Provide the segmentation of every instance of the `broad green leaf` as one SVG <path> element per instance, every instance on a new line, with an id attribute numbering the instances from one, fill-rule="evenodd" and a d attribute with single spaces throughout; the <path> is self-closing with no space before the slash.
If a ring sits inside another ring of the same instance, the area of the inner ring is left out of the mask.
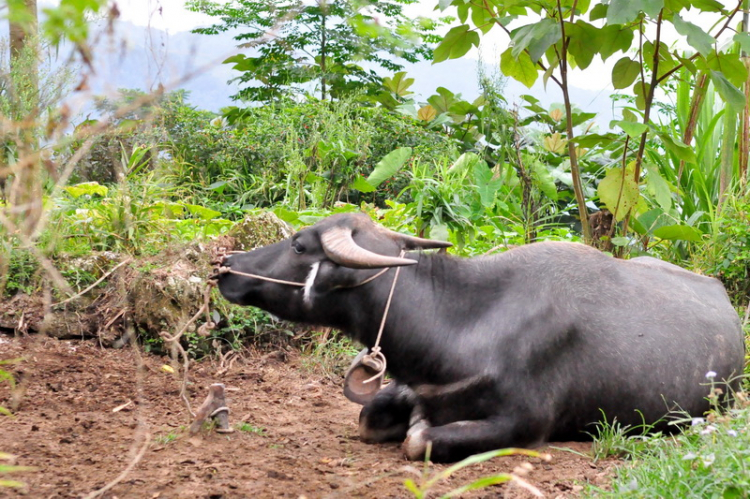
<path id="1" fill-rule="evenodd" d="M 483 34 L 488 33 L 494 25 L 493 18 L 493 11 L 486 9 L 483 3 L 478 5 L 471 5 L 471 16 L 473 24 L 482 31 Z"/>
<path id="2" fill-rule="evenodd" d="M 364 193 L 374 192 L 376 189 L 376 187 L 369 183 L 365 178 L 361 177 L 357 177 L 353 183 L 351 183 L 349 187 Z"/>
<path id="3" fill-rule="evenodd" d="M 627 121 L 616 121 L 611 124 L 613 124 L 620 127 L 629 137 L 634 138 L 639 138 L 648 130 L 648 126 L 644 124 L 635 122 Z"/>
<path id="4" fill-rule="evenodd" d="M 729 82 L 722 73 L 711 70 L 710 75 L 711 80 L 720 96 L 729 107 L 738 114 L 745 106 L 745 96 L 740 90 Z"/>
<path id="5" fill-rule="evenodd" d="M 493 180 L 494 173 L 484 161 L 477 161 L 474 165 L 474 177 L 476 184 L 476 189 L 480 196 L 480 200 L 483 206 L 488 208 L 493 206 L 496 200 L 496 192 L 502 187 L 503 181 L 502 177 Z"/>
<path id="6" fill-rule="evenodd" d="M 613 237 L 611 240 L 612 244 L 616 246 L 623 247 L 628 245 L 630 241 L 630 239 L 626 237 Z"/>
<path id="7" fill-rule="evenodd" d="M 725 10 L 725 5 L 720 2 L 716 0 L 690 0 L 690 4 L 700 10 L 704 12 L 721 12 Z"/>
<path id="8" fill-rule="evenodd" d="M 607 24 L 616 24 L 620 25 L 628 23 L 634 20 L 638 15 L 640 11 L 639 7 L 640 1 L 636 0 L 612 0 L 607 11 Z"/>
<path id="9" fill-rule="evenodd" d="M 605 60 L 618 51 L 625 52 L 629 49 L 633 41 L 634 33 L 632 29 L 615 25 L 606 25 L 599 31 L 598 50 L 602 60 Z"/>
<path id="10" fill-rule="evenodd" d="M 640 195 L 637 184 L 630 173 L 626 171 L 624 174 L 622 168 L 613 168 L 608 170 L 605 177 L 599 184 L 597 191 L 601 202 L 605 204 L 617 221 L 622 221 L 627 214 L 638 202 Z"/>
<path id="11" fill-rule="evenodd" d="M 385 180 L 393 176 L 406 162 L 412 155 L 412 149 L 409 147 L 401 147 L 387 154 L 376 166 L 366 180 L 371 184 L 376 187 Z"/>
<path id="12" fill-rule="evenodd" d="M 681 142 L 676 142 L 669 134 L 656 132 L 657 133 L 666 149 L 674 154 L 679 159 L 688 163 L 695 164 L 697 160 L 694 149 Z"/>
<path id="13" fill-rule="evenodd" d="M 670 210 L 672 203 L 671 193 L 668 182 L 664 179 L 658 171 L 658 167 L 646 164 L 646 169 L 648 173 L 646 177 L 647 186 L 647 190 L 653 197 L 656 200 L 657 204 L 665 210 Z"/>
<path id="14" fill-rule="evenodd" d="M 459 58 L 466 54 L 473 46 L 478 46 L 480 39 L 479 34 L 475 31 L 470 31 L 470 26 L 465 24 L 453 28 L 447 33 L 440 44 L 435 48 L 433 58 L 433 64 L 449 59 Z"/>
<path id="15" fill-rule="evenodd" d="M 734 42 L 738 43 L 742 51 L 746 53 L 750 53 L 750 33 L 736 33 L 733 38 Z"/>
<path id="16" fill-rule="evenodd" d="M 642 234 L 651 233 L 656 229 L 668 225 L 674 224 L 674 220 L 664 212 L 664 210 L 660 208 L 655 208 L 648 211 L 637 218 L 638 223 L 642 226 L 643 230 L 639 232 Z"/>
<path id="17" fill-rule="evenodd" d="M 661 238 L 659 239 L 674 240 L 684 240 L 699 243 L 703 241 L 702 234 L 700 231 L 693 227 L 682 225 L 673 225 L 661 227 L 653 231 L 654 236 Z"/>
<path id="18" fill-rule="evenodd" d="M 435 109 L 438 114 L 446 113 L 452 105 L 456 102 L 455 95 L 449 90 L 443 87 L 438 87 L 436 90 L 437 94 L 430 96 L 427 100 Z"/>
<path id="19" fill-rule="evenodd" d="M 575 127 L 596 117 L 596 113 L 590 113 L 581 112 L 577 113 L 573 113 L 571 121 L 573 126 Z"/>
<path id="20" fill-rule="evenodd" d="M 462 153 L 459 157 L 448 170 L 448 174 L 461 174 L 467 170 L 470 167 L 475 164 L 480 160 L 479 156 L 475 153 L 471 152 Z"/>
<path id="21" fill-rule="evenodd" d="M 470 103 L 466 101 L 459 101 L 452 104 L 449 108 L 449 112 L 455 115 L 461 116 L 472 115 L 476 115 L 480 113 L 480 109 Z"/>
<path id="22" fill-rule="evenodd" d="M 706 60 L 706 66 L 712 70 L 720 73 L 736 87 L 741 88 L 747 79 L 748 71 L 744 64 L 737 53 L 725 53 L 714 54 Z"/>
<path id="23" fill-rule="evenodd" d="M 93 181 L 95 182 L 87 182 L 63 187 L 63 189 L 76 199 L 84 195 L 88 195 L 90 196 L 97 195 L 103 197 L 107 195 L 108 191 L 108 187 L 98 184 L 100 183 Z"/>
<path id="24" fill-rule="evenodd" d="M 512 54 L 515 59 L 527 48 L 532 61 L 537 62 L 549 47 L 558 41 L 561 37 L 561 32 L 559 24 L 553 18 L 546 18 L 536 23 L 524 26 L 515 30 L 511 34 L 511 40 L 513 41 Z"/>
<path id="25" fill-rule="evenodd" d="M 221 212 L 204 207 L 199 205 L 185 204 L 185 206 L 191 214 L 195 215 L 201 218 L 201 219 L 208 220 L 216 218 L 220 216 Z"/>
<path id="26" fill-rule="evenodd" d="M 467 3 L 460 3 L 457 7 L 457 12 L 460 23 L 465 24 L 467 20 L 470 11 L 471 5 Z"/>
<path id="27" fill-rule="evenodd" d="M 641 67 L 639 63 L 627 57 L 623 57 L 614 65 L 612 72 L 612 81 L 614 89 L 623 89 L 629 87 L 635 80 L 640 73 Z"/>
<path id="28" fill-rule="evenodd" d="M 403 97 L 412 93 L 407 89 L 416 81 L 412 78 L 406 78 L 406 72 L 402 71 L 394 74 L 393 78 L 389 77 L 383 78 L 383 85 L 396 95 Z"/>
<path id="29" fill-rule="evenodd" d="M 207 190 L 209 190 L 218 191 L 220 195 L 228 184 L 228 182 L 224 180 L 222 180 L 214 182 L 207 187 Z"/>
<path id="30" fill-rule="evenodd" d="M 546 165 L 540 161 L 533 161 L 530 165 L 530 169 L 532 174 L 532 178 L 537 186 L 548 199 L 555 201 L 558 199 L 558 193 L 554 178 L 548 170 Z"/>
<path id="31" fill-rule="evenodd" d="M 679 34 L 687 37 L 688 44 L 694 48 L 705 57 L 708 57 L 713 51 L 714 44 L 716 43 L 716 39 L 691 22 L 685 21 L 676 12 L 672 19 L 672 23 Z"/>
<path id="32" fill-rule="evenodd" d="M 579 147 L 591 148 L 597 146 L 601 146 L 606 147 L 618 139 L 617 135 L 611 133 L 606 134 L 588 134 L 575 137 L 574 141 Z"/>
<path id="33" fill-rule="evenodd" d="M 599 3 L 594 6 L 589 15 L 589 21 L 593 21 L 601 19 L 605 19 L 607 16 L 608 8 L 608 4 Z"/>
<path id="34" fill-rule="evenodd" d="M 502 72 L 507 76 L 511 77 L 530 88 L 533 86 L 538 77 L 538 72 L 536 66 L 529 56 L 526 52 L 521 53 L 517 59 L 512 56 L 510 47 L 501 55 L 501 62 L 500 67 Z"/>
<path id="35" fill-rule="evenodd" d="M 655 18 L 664 6 L 664 0 L 612 0 L 607 11 L 607 24 L 627 24 L 636 19 L 641 11 L 650 17 Z"/>
<path id="36" fill-rule="evenodd" d="M 573 24 L 566 23 L 566 35 L 568 38 L 568 49 L 573 56 L 580 69 L 586 69 L 590 64 L 597 52 L 601 41 L 600 36 L 600 30 L 594 26 L 579 19 Z"/>
<path id="37" fill-rule="evenodd" d="M 299 220 L 299 213 L 295 212 L 282 207 L 277 207 L 272 210 L 274 214 L 284 221 L 291 224 L 296 224 Z"/>

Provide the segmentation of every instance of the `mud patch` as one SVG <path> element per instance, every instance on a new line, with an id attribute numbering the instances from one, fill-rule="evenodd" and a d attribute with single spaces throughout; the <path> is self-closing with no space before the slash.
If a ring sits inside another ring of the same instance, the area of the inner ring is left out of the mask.
<path id="1" fill-rule="evenodd" d="M 3 492 L 6 497 L 78 498 L 108 483 L 125 469 L 139 448 L 138 437 L 147 434 L 149 443 L 143 458 L 121 483 L 103 496 L 109 498 L 300 498 L 405 498 L 412 497 L 402 484 L 406 478 L 418 479 L 422 465 L 405 461 L 398 445 L 369 445 L 359 441 L 357 425 L 359 407 L 342 397 L 340 379 L 332 380 L 328 374 L 311 370 L 296 352 L 276 358 L 249 352 L 226 373 L 217 377 L 219 365 L 208 360 L 193 365 L 190 378 L 190 397 L 194 407 L 201 403 L 211 382 L 226 383 L 234 433 L 225 436 L 205 431 L 193 438 L 186 433 L 189 419 L 179 397 L 179 379 L 161 369 L 168 359 L 140 353 L 129 347 L 118 350 L 102 349 L 94 341 L 69 341 L 36 337 L 18 338 L 0 335 L 0 359 L 24 357 L 28 360 L 10 368 L 19 380 L 20 402 L 13 418 L 0 418 L 0 450 L 17 455 L 17 465 L 36 466 L 39 471 L 16 476 L 28 484 L 27 491 Z M 535 469 L 525 478 L 550 498 L 576 497 L 587 481 L 602 486 L 609 482 L 613 462 L 594 463 L 587 456 L 589 444 L 562 443 L 574 453 L 548 448 L 554 459 L 549 463 L 530 459 Z M 463 470 L 433 490 L 442 493 L 481 477 L 511 471 L 527 459 L 511 456 Z M 503 485 L 461 496 L 519 498 L 532 497 L 516 486 Z M 0 405 L 10 406 L 13 398 L 6 383 L 0 386 Z M 444 470 L 445 465 L 434 465 L 430 471 Z M 112 410 L 131 401 L 129 406 L 116 412 Z"/>

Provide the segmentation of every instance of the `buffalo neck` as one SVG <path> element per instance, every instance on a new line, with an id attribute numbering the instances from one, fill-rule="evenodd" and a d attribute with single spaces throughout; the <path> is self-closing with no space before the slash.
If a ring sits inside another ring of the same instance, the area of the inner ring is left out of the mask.
<path id="1" fill-rule="evenodd" d="M 496 297 L 501 293 L 503 279 L 508 277 L 495 263 L 489 276 L 483 263 L 486 259 L 462 259 L 444 255 L 412 253 L 408 257 L 419 260 L 417 265 L 402 268 L 397 282 L 380 345 L 387 358 L 390 373 L 407 383 L 413 377 L 415 382 L 440 382 L 453 376 L 467 375 L 463 366 L 454 366 L 451 361 L 455 356 L 455 350 L 465 348 L 466 339 L 472 332 L 464 329 L 465 316 L 478 316 L 487 312 L 488 293 Z M 340 294 L 339 306 L 349 311 L 342 315 L 346 323 L 338 325 L 347 334 L 370 348 L 374 346 L 390 289 L 395 273 L 394 269 L 371 283 Z M 429 358 L 424 355 L 429 350 Z"/>

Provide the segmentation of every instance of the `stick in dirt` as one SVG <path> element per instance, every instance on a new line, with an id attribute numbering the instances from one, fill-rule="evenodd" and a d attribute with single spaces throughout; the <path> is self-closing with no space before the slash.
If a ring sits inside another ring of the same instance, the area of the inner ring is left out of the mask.
<path id="1" fill-rule="evenodd" d="M 197 409 L 194 420 L 189 429 L 191 435 L 199 432 L 203 424 L 209 417 L 213 419 L 216 424 L 216 431 L 219 433 L 230 433 L 234 431 L 229 425 L 228 415 L 230 410 L 227 406 L 225 396 L 225 385 L 220 383 L 215 383 L 210 386 L 208 395 L 202 405 Z"/>

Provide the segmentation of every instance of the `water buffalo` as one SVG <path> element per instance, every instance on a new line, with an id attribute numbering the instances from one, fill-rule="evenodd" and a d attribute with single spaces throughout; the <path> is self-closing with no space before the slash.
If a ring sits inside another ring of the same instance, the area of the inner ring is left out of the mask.
<path id="1" fill-rule="evenodd" d="M 398 266 L 400 270 L 380 342 L 393 381 L 364 405 L 360 415 L 360 435 L 366 441 L 404 440 L 403 449 L 409 459 L 422 459 L 430 442 L 433 461 L 453 461 L 478 452 L 512 446 L 532 447 L 544 442 L 585 439 L 603 417 L 624 425 L 652 425 L 655 430 L 668 430 L 666 415 L 675 410 L 698 417 L 709 409 L 707 373 L 714 371 L 716 381 L 726 380 L 733 389 L 743 369 L 744 345 L 739 319 L 719 281 L 649 257 L 620 261 L 582 244 L 542 241 L 496 255 L 464 259 L 443 254 L 406 251 L 445 247 L 449 244 L 395 233 L 378 226 L 363 214 L 340 214 L 325 219 L 279 243 L 228 257 L 218 278 L 220 292 L 231 302 L 259 307 L 287 320 L 336 327 L 367 347 L 373 348 Z"/>

